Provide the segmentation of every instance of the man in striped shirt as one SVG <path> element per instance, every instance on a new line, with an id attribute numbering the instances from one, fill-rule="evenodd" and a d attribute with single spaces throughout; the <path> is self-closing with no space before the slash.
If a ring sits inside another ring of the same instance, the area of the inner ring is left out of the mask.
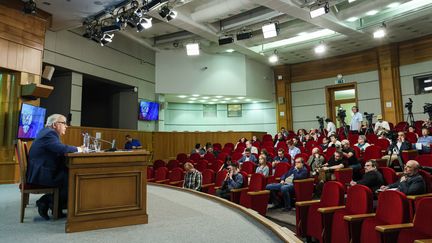
<path id="1" fill-rule="evenodd" d="M 184 164 L 184 167 L 186 172 L 183 185 L 183 188 L 186 188 L 195 190 L 199 191 L 201 190 L 202 182 L 202 173 L 195 169 L 192 163 L 188 162 Z"/>

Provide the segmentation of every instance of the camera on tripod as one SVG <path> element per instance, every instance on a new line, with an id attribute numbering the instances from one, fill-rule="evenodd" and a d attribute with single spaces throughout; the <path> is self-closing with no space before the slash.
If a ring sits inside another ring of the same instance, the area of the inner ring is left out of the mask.
<path id="1" fill-rule="evenodd" d="M 394 131 L 389 131 L 386 135 L 386 136 L 391 142 L 391 144 L 396 144 L 398 139 L 398 132 Z"/>
<path id="2" fill-rule="evenodd" d="M 413 102 L 411 98 L 409 98 L 409 101 L 405 103 L 405 108 L 407 108 L 410 113 L 412 110 Z"/>
<path id="3" fill-rule="evenodd" d="M 372 121 L 374 114 L 375 113 L 370 113 L 364 112 L 364 114 L 366 118 L 368 121 Z"/>
<path id="4" fill-rule="evenodd" d="M 320 127 L 320 129 L 323 129 L 324 127 L 324 118 L 322 117 L 316 116 L 317 121 L 318 120 Z"/>
<path id="5" fill-rule="evenodd" d="M 340 121 L 344 121 L 344 120 L 346 117 L 346 110 L 344 110 L 341 106 L 338 110 L 337 117 L 338 117 Z"/>
<path id="6" fill-rule="evenodd" d="M 424 107 L 423 105 L 425 115 L 427 113 L 429 116 L 429 120 L 432 120 L 432 104 L 430 103 L 425 103 Z"/>

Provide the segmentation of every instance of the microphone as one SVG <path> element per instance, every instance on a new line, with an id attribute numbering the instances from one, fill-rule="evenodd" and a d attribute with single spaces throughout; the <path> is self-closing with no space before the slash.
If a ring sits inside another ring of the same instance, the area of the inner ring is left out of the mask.
<path id="1" fill-rule="evenodd" d="M 94 141 L 99 141 L 107 143 L 111 145 L 111 148 L 104 151 L 115 151 L 117 150 L 115 145 L 116 140 L 114 139 L 113 138 L 112 142 L 105 140 L 103 140 L 103 139 L 91 136 L 87 133 L 82 133 L 82 136 L 87 136 Z"/>

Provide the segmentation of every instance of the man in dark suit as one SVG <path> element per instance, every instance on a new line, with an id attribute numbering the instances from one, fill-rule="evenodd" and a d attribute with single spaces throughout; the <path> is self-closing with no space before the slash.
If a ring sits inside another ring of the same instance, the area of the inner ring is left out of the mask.
<path id="1" fill-rule="evenodd" d="M 383 185 L 384 185 L 384 180 L 382 175 L 377 169 L 376 161 L 370 160 L 365 163 L 364 170 L 365 168 L 365 173 L 362 178 L 361 180 L 355 181 L 351 181 L 350 184 L 352 186 L 359 184 L 364 185 L 368 187 L 374 192 L 378 189 Z"/>
<path id="2" fill-rule="evenodd" d="M 395 188 L 399 191 L 407 195 L 416 195 L 426 193 L 425 183 L 422 176 L 418 173 L 420 166 L 418 162 L 414 160 L 409 160 L 406 164 L 404 169 L 404 173 L 402 177 L 395 183 L 391 184 L 387 186 L 381 186 L 380 190 L 385 190 Z"/>
<path id="3" fill-rule="evenodd" d="M 68 175 L 68 171 L 64 161 L 64 153 L 81 152 L 82 148 L 62 144 L 60 140 L 60 136 L 64 135 L 67 129 L 66 118 L 62 115 L 58 114 L 54 114 L 48 117 L 45 128 L 40 131 L 33 142 L 29 152 L 29 159 L 27 169 L 27 182 L 30 184 L 40 185 L 54 187 L 58 187 L 60 192 L 60 210 L 66 207 L 67 201 Z M 45 194 L 36 202 L 40 216 L 47 220 L 49 219 L 48 212 L 50 206 L 52 209 L 53 198 L 51 194 Z"/>

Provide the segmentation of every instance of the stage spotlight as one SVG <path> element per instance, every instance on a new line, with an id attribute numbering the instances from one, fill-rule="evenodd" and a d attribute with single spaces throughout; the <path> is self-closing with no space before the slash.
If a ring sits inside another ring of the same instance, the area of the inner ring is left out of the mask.
<path id="1" fill-rule="evenodd" d="M 36 3 L 32 0 L 30 0 L 24 3 L 23 12 L 27 14 L 35 14 L 36 12 Z"/>
<path id="2" fill-rule="evenodd" d="M 166 18 L 168 20 L 166 21 L 171 21 L 171 20 L 176 18 L 177 16 L 177 11 L 173 10 L 171 10 L 171 11 Z"/>
<path id="3" fill-rule="evenodd" d="M 311 18 L 315 18 L 328 13 L 329 11 L 329 4 L 327 1 L 326 3 L 322 5 L 318 5 L 314 7 L 311 8 L 310 12 L 310 16 Z"/>
<path id="4" fill-rule="evenodd" d="M 252 37 L 252 32 L 250 31 L 243 31 L 242 33 L 238 33 L 236 36 L 237 41 L 238 40 L 242 40 L 249 39 Z"/>
<path id="5" fill-rule="evenodd" d="M 219 46 L 227 44 L 230 44 L 234 42 L 234 40 L 232 36 L 224 36 L 220 37 L 218 41 L 219 45 Z"/>
<path id="6" fill-rule="evenodd" d="M 190 56 L 194 56 L 199 55 L 200 51 L 199 53 L 199 43 L 189 43 L 191 44 L 187 44 L 186 47 L 187 55 Z"/>
<path id="7" fill-rule="evenodd" d="M 171 11 L 168 7 L 169 6 L 163 6 L 159 12 L 159 14 L 162 18 L 166 18 Z"/>
<path id="8" fill-rule="evenodd" d="M 121 29 L 120 25 L 114 24 L 110 25 L 102 26 L 101 28 L 101 32 L 104 33 L 108 33 L 116 31 L 119 31 Z"/>
<path id="9" fill-rule="evenodd" d="M 327 48 L 325 44 L 323 42 L 319 42 L 321 43 L 315 47 L 314 50 L 316 54 L 321 54 L 325 52 Z"/>
<path id="10" fill-rule="evenodd" d="M 386 27 L 385 23 L 381 23 L 383 24 L 373 33 L 373 37 L 376 39 L 379 39 L 385 37 L 386 33 Z"/>
<path id="11" fill-rule="evenodd" d="M 272 23 L 262 26 L 262 30 L 264 38 L 269 38 L 277 36 L 279 31 L 278 24 L 276 23 Z"/>
<path id="12" fill-rule="evenodd" d="M 279 59 L 277 53 L 278 53 L 277 50 L 274 50 L 274 52 L 268 59 L 270 63 L 274 63 L 278 62 Z"/>
<path id="13" fill-rule="evenodd" d="M 137 25 L 137 32 L 140 32 L 146 29 L 148 29 L 152 27 L 152 18 L 141 18 L 138 24 Z"/>

